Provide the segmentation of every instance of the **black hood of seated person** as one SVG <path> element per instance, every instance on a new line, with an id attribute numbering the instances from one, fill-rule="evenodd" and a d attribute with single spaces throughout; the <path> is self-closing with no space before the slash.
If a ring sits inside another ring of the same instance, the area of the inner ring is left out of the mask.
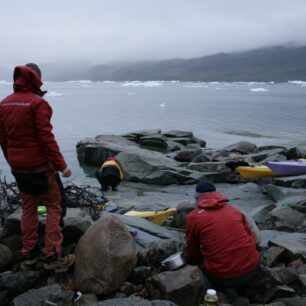
<path id="1" fill-rule="evenodd" d="M 32 68 L 27 66 L 17 66 L 14 70 L 13 78 L 14 82 L 13 86 L 14 90 L 15 93 L 22 92 L 27 92 L 29 91 L 42 97 L 48 91 L 43 91 L 42 92 L 41 87 L 43 84 L 41 80 L 41 78 L 38 72 Z"/>

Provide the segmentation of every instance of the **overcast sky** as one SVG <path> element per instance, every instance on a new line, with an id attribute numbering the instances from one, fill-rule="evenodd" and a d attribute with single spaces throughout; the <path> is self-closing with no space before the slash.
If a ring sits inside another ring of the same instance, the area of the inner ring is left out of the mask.
<path id="1" fill-rule="evenodd" d="M 122 61 L 151 60 L 174 58 L 188 58 L 221 52 L 240 51 L 265 46 L 292 43 L 306 45 L 306 0 L 137 0 L 52 0 L 48 1 L 28 0 L 24 1 L 2 0 L 0 8 L 0 66 L 25 63 L 31 61 L 39 63 L 49 63 L 55 61 L 87 61 L 93 64 Z"/>

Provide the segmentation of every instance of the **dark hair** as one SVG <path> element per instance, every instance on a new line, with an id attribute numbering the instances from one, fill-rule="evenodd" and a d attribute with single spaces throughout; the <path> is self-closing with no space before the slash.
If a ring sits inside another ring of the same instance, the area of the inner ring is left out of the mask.
<path id="1" fill-rule="evenodd" d="M 37 72 L 40 78 L 41 76 L 41 71 L 37 64 L 33 63 L 29 63 L 25 65 L 25 66 L 30 68 Z"/>

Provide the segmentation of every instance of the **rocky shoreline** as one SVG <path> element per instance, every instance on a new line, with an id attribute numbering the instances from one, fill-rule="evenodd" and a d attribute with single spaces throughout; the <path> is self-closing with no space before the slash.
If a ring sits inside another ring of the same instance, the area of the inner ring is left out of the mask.
<path id="1" fill-rule="evenodd" d="M 218 190 L 229 198 L 230 202 L 254 220 L 260 230 L 261 240 L 258 246 L 261 253 L 262 272 L 243 294 L 250 301 L 250 305 L 306 305 L 306 175 L 283 177 L 269 177 L 253 180 L 245 180 L 228 165 L 242 161 L 256 166 L 267 161 L 291 160 L 306 157 L 306 147 L 263 146 L 259 147 L 252 143 L 243 141 L 221 149 L 206 148 L 206 142 L 195 137 L 191 131 L 174 131 L 164 132 L 157 129 L 131 133 L 124 135 L 102 135 L 80 141 L 77 145 L 79 163 L 98 167 L 107 156 L 116 156 L 125 174 L 125 180 L 120 186 L 118 192 L 109 192 L 105 195 L 119 206 L 139 210 L 160 210 L 170 207 L 178 208 L 176 215 L 163 226 L 153 224 L 144 219 L 113 213 L 102 212 L 101 217 L 95 222 L 79 208 L 68 208 L 64 230 L 64 253 L 74 252 L 77 258 L 75 266 L 69 270 L 49 272 L 44 270 L 39 262 L 31 269 L 25 270 L 21 263 L 20 208 L 5 218 L 5 225 L 0 237 L 0 305 L 134 305 L 147 306 L 187 305 L 200 305 L 203 298 L 203 289 L 210 286 L 197 267 L 188 265 L 176 271 L 165 271 L 161 265 L 162 260 L 183 249 L 185 217 L 193 208 L 194 184 L 202 178 L 215 184 Z M 44 230 L 45 217 L 40 218 L 40 233 Z M 224 298 L 219 305 L 232 305 Z"/>

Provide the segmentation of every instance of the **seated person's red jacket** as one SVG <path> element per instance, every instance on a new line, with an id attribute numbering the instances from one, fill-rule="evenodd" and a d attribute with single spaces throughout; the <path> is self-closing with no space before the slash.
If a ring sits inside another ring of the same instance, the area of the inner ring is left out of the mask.
<path id="1" fill-rule="evenodd" d="M 186 229 L 186 252 L 188 257 L 198 261 L 204 260 L 204 266 L 208 274 L 220 279 L 232 279 L 243 275 L 255 268 L 259 261 L 260 256 L 256 248 L 256 242 L 252 234 L 243 214 L 237 209 L 228 203 L 228 199 L 218 192 L 207 192 L 200 196 L 196 203 L 197 208 L 187 216 Z"/>

